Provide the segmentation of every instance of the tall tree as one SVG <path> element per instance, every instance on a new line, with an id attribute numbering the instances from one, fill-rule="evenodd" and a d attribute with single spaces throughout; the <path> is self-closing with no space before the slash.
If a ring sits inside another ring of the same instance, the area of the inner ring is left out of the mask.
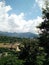
<path id="1" fill-rule="evenodd" d="M 39 39 L 40 43 L 40 45 L 39 43 L 40 47 L 43 47 L 45 52 L 45 60 L 44 65 L 49 65 L 49 5 L 48 1 L 49 0 L 45 1 L 45 7 L 46 5 L 45 9 L 43 8 L 42 12 L 43 16 L 43 20 L 44 19 L 42 23 L 41 23 L 39 27 L 41 32 L 40 35 Z"/>

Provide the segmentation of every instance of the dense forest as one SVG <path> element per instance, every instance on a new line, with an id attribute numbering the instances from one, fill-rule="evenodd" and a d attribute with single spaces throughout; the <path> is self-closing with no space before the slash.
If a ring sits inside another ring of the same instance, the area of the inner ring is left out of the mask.
<path id="1" fill-rule="evenodd" d="M 0 44 L 6 44 L 4 45 L 11 44 L 13 45 L 18 42 L 19 44 L 20 42 L 19 47 L 20 51 L 16 51 L 15 49 L 11 47 L 12 48 L 6 48 L 0 47 L 0 65 L 49 65 L 49 10 L 48 3 L 46 0 L 46 8 L 44 9 L 43 7 L 42 12 L 43 17 L 42 18 L 44 19 L 42 23 L 38 26 L 36 27 L 40 29 L 39 37 L 35 38 L 37 39 L 33 38 L 24 38 L 10 37 L 4 36 L 0 36 Z"/>

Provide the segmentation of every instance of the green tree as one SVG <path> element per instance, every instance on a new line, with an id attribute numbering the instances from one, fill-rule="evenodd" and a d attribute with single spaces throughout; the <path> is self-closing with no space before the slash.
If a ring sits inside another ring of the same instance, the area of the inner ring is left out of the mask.
<path id="1" fill-rule="evenodd" d="M 16 56 L 5 56 L 4 58 L 4 56 L 0 58 L 0 65 L 23 65 L 23 61 L 18 59 Z"/>
<path id="2" fill-rule="evenodd" d="M 45 9 L 43 8 L 42 12 L 44 21 L 42 22 L 38 28 L 40 28 L 41 33 L 40 34 L 39 40 L 40 44 L 39 42 L 40 47 L 43 47 L 44 49 L 43 53 L 44 51 L 45 53 L 45 61 L 43 61 L 44 65 L 49 65 L 49 5 L 48 1 L 49 0 L 45 1 L 45 5 L 46 5 Z"/>
<path id="3" fill-rule="evenodd" d="M 24 61 L 24 65 L 36 65 L 36 59 L 38 51 L 38 41 L 33 39 L 24 39 L 23 44 L 23 48 L 21 48 L 20 55 L 19 54 L 19 59 L 25 60 Z"/>

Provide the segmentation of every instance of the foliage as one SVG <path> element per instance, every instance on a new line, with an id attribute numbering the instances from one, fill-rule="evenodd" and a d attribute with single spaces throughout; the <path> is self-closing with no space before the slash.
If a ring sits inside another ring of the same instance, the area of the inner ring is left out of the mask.
<path id="1" fill-rule="evenodd" d="M 45 6 L 46 4 L 46 9 L 43 9 L 42 14 L 43 14 L 43 18 L 44 20 L 39 27 L 41 32 L 40 34 L 39 41 L 39 46 L 44 48 L 44 49 L 43 53 L 44 51 L 45 61 L 43 61 L 43 65 L 49 65 L 49 7 L 48 6 L 49 4 L 47 0 L 46 3 Z M 41 63 L 41 65 L 42 65 L 42 64 Z"/>
<path id="2" fill-rule="evenodd" d="M 14 56 L 8 56 L 4 57 L 1 57 L 0 60 L 0 65 L 23 65 L 23 61 L 18 59 Z"/>
<path id="3" fill-rule="evenodd" d="M 18 53 L 15 51 L 5 48 L 0 48 L 0 65 L 23 65 L 23 60 L 18 59 Z"/>
<path id="4" fill-rule="evenodd" d="M 20 59 L 24 60 L 24 65 L 36 65 L 36 59 L 38 51 L 38 40 L 33 39 L 35 40 L 29 39 L 31 40 L 25 40 L 23 43 L 23 48 L 19 48 L 21 49 L 19 56 L 19 60 Z"/>
<path id="5" fill-rule="evenodd" d="M 4 36 L 0 36 L 0 43 L 10 43 L 21 42 L 22 40 L 22 38 L 12 37 Z"/>

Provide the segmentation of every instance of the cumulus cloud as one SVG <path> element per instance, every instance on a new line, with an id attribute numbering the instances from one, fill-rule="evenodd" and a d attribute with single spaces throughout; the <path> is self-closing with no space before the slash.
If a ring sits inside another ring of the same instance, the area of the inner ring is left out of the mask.
<path id="1" fill-rule="evenodd" d="M 41 10 L 43 7 L 45 10 L 46 6 L 46 2 L 49 2 L 49 0 L 35 0 L 38 4 Z M 48 6 L 49 6 L 49 5 L 48 4 Z"/>
<path id="2" fill-rule="evenodd" d="M 7 7 L 5 4 L 6 3 L 0 2 L 0 31 L 9 32 L 19 32 L 17 33 L 22 32 L 28 32 L 37 33 L 38 31 L 36 27 L 36 26 L 40 25 L 38 24 L 42 22 L 40 21 L 43 21 L 41 17 L 37 17 L 37 19 L 31 20 L 27 20 L 27 21 L 24 19 L 25 15 L 22 11 L 19 15 L 15 14 L 11 14 L 9 17 L 8 11 L 10 11 L 12 9 L 11 6 L 8 5 Z"/>

